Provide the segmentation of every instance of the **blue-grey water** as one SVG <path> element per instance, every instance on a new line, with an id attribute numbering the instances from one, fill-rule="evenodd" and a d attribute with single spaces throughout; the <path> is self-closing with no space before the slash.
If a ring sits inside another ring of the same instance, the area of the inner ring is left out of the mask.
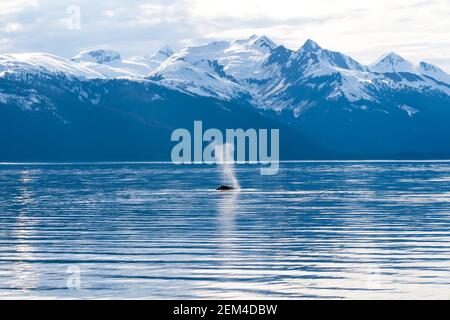
<path id="1" fill-rule="evenodd" d="M 376 298 L 427 298 L 450 299 L 450 162 L 337 162 L 301 163 L 281 163 L 279 175 L 261 177 L 258 166 L 237 166 L 236 173 L 242 189 L 237 192 L 220 192 L 213 190 L 221 183 L 219 168 L 212 166 L 177 166 L 170 164 L 0 164 L 0 298 L 231 298 Z"/>

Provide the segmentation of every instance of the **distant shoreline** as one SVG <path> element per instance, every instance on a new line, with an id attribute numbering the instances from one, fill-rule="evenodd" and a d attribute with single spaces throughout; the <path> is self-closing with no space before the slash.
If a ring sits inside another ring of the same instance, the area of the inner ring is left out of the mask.
<path id="1" fill-rule="evenodd" d="M 96 162 L 94 161 L 92 162 L 0 162 L 0 166 L 25 165 L 45 166 L 68 165 L 131 165 L 154 164 L 173 164 L 174 166 L 203 165 L 210 165 L 212 164 L 198 163 L 176 165 L 169 161 L 126 161 L 122 162 L 112 161 L 111 162 L 105 161 L 100 161 Z M 390 160 L 384 159 L 386 160 L 282 160 L 278 162 L 283 163 L 450 163 L 450 159 L 419 160 L 414 159 L 402 160 Z M 255 165 L 257 164 L 240 163 L 236 163 L 236 165 Z"/>

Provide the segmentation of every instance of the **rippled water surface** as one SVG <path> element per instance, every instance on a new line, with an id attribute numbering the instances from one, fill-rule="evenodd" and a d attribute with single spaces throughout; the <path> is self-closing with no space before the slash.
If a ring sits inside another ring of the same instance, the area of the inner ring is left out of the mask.
<path id="1" fill-rule="evenodd" d="M 450 162 L 394 162 L 386 163 L 283 163 L 277 176 L 260 176 L 258 166 L 237 166 L 236 173 L 242 188 L 239 192 L 218 192 L 214 190 L 220 183 L 219 169 L 211 166 L 175 166 L 171 164 L 118 164 L 0 165 L 0 298 L 258 298 L 450 298 Z"/>

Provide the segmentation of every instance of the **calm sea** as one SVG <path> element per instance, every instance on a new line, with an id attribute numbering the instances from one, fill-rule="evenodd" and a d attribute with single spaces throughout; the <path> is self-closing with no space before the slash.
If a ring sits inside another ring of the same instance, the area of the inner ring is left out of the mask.
<path id="1" fill-rule="evenodd" d="M 450 162 L 282 162 L 279 174 L 274 176 L 260 176 L 259 166 L 238 166 L 235 171 L 242 190 L 234 192 L 219 192 L 214 189 L 221 184 L 219 168 L 212 166 L 177 166 L 170 164 L 0 164 L 0 298 L 243 298 L 379 298 L 450 298 Z"/>

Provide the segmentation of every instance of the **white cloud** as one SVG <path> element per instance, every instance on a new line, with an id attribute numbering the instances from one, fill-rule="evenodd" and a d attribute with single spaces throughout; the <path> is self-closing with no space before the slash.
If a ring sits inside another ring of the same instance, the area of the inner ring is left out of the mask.
<path id="1" fill-rule="evenodd" d="M 0 38 L 0 51 L 7 51 L 11 50 L 12 47 L 13 49 L 13 41 L 11 39 L 7 38 Z"/>
<path id="2" fill-rule="evenodd" d="M 7 33 L 11 33 L 16 32 L 22 29 L 22 25 L 19 23 L 12 22 L 14 23 L 9 23 L 2 29 L 1 30 Z"/>
<path id="3" fill-rule="evenodd" d="M 38 6 L 39 2 L 38 0 L 2 0 L 0 3 L 0 17 L 13 14 L 26 10 L 30 8 L 34 8 Z"/>
<path id="4" fill-rule="evenodd" d="M 102 46 L 120 51 L 125 55 L 147 54 L 166 44 L 179 48 L 184 45 L 198 43 L 215 38 L 235 39 L 247 37 L 255 33 L 267 35 L 277 42 L 296 49 L 308 38 L 312 38 L 324 47 L 344 52 L 365 63 L 371 62 L 387 51 L 394 51 L 413 61 L 426 60 L 434 62 L 450 72 L 450 18 L 448 0 L 379 0 L 375 1 L 343 0 L 338 2 L 334 0 L 229 0 L 104 0 L 97 1 L 83 0 L 70 1 L 41 0 L 0 0 L 0 38 L 13 38 L 14 44 L 6 47 L 18 51 L 47 51 L 69 57 L 82 49 Z M 73 3 L 81 8 L 81 29 L 68 30 L 65 23 L 67 17 L 66 8 Z"/>

